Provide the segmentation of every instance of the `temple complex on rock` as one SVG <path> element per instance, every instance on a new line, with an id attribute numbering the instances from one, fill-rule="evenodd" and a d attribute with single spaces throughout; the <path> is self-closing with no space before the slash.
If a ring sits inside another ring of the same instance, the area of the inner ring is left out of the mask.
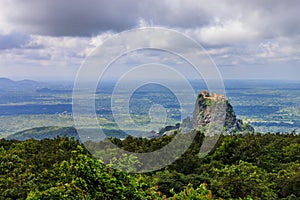
<path id="1" fill-rule="evenodd" d="M 204 89 L 201 93 L 201 94 L 205 99 L 220 100 L 226 100 L 226 99 L 225 95 L 221 94 L 219 94 L 211 92 L 209 93 L 205 90 Z"/>

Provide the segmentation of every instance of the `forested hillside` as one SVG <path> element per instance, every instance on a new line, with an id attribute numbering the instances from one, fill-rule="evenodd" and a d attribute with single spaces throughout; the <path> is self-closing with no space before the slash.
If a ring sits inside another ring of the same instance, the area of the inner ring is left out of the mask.
<path id="1" fill-rule="evenodd" d="M 161 170 L 144 174 L 131 174 L 115 170 L 106 165 L 100 160 L 95 159 L 78 141 L 64 137 L 59 137 L 52 139 L 18 141 L 14 140 L 0 140 L 0 199 L 142 199 L 282 199 L 300 199 L 300 136 L 294 133 L 288 134 L 255 134 L 224 136 L 220 137 L 215 149 L 206 157 L 200 158 L 198 154 L 204 135 L 198 132 L 193 143 L 186 153 L 175 162 Z M 134 152 L 148 152 L 160 148 L 168 143 L 175 135 L 158 138 L 147 139 L 128 137 L 124 140 L 113 138 L 109 140 L 126 150 Z M 136 167 L 140 167 L 138 161 L 135 157 L 120 157 L 111 160 L 111 163 L 118 161 L 126 167 L 126 162 L 136 162 Z M 94 143 L 96 152 L 98 147 L 107 141 L 96 143 L 90 142 L 90 146 Z"/>

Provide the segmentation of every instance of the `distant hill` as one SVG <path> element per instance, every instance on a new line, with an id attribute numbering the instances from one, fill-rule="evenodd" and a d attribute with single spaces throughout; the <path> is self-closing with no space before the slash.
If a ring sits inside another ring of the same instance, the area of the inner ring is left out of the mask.
<path id="1" fill-rule="evenodd" d="M 89 140 L 94 141 L 98 141 L 104 139 L 103 137 L 99 137 L 99 130 L 97 129 L 86 129 L 79 135 L 77 131 L 74 127 L 66 127 L 50 126 L 48 127 L 38 127 L 25 130 L 15 133 L 6 137 L 5 139 L 12 140 L 12 139 L 19 140 L 35 139 L 40 140 L 48 138 L 48 139 L 52 139 L 56 137 L 66 137 L 73 138 L 82 142 Z M 126 138 L 127 134 L 119 130 L 111 130 L 103 129 L 103 132 L 108 136 L 106 137 Z"/>
<path id="2" fill-rule="evenodd" d="M 11 92 L 17 91 L 21 91 L 26 90 L 26 91 L 30 90 L 35 91 L 39 86 L 40 88 L 42 84 L 38 82 L 32 80 L 28 80 L 14 81 L 10 79 L 6 78 L 0 78 L 0 91 L 7 91 L 5 92 L 13 91 Z"/>
<path id="3" fill-rule="evenodd" d="M 60 127 L 53 126 L 49 127 L 39 127 L 26 130 L 18 132 L 7 137 L 5 138 L 11 140 L 11 139 L 20 140 L 35 139 L 39 140 L 47 138 L 52 139 L 59 136 L 59 137 L 63 137 L 65 136 L 70 138 L 72 137 L 79 140 L 79 137 L 77 132 L 75 128 L 71 127 Z"/>

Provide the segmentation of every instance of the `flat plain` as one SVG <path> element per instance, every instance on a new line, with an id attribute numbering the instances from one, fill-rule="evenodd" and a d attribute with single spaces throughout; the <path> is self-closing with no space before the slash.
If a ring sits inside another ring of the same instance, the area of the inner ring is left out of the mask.
<path id="1" fill-rule="evenodd" d="M 285 132 L 297 131 L 300 126 L 300 82 L 292 81 L 230 80 L 224 80 L 226 96 L 230 103 L 232 104 L 237 117 L 248 123 L 254 127 L 256 132 L 267 133 Z M 73 126 L 72 113 L 72 84 L 64 83 L 57 84 L 39 83 L 36 82 L 32 87 L 25 87 L 26 84 L 22 83 L 24 87 L 12 88 L 0 88 L 0 139 L 16 132 L 35 127 L 52 126 Z M 95 102 L 96 112 L 99 124 L 102 129 L 108 136 L 124 137 L 124 132 L 137 136 L 143 136 L 149 132 L 158 130 L 163 127 L 160 123 L 156 130 L 149 129 L 145 129 L 150 122 L 149 111 L 153 105 L 162 105 L 166 110 L 166 120 L 164 125 L 174 125 L 182 120 L 181 109 L 193 108 L 195 102 L 191 102 L 181 108 L 178 99 L 174 93 L 166 87 L 155 84 L 148 84 L 137 89 L 131 96 L 129 100 L 129 112 L 127 116 L 121 112 L 117 115 L 124 115 L 124 122 L 126 130 L 120 129 L 114 118 L 111 108 L 111 100 L 114 84 L 107 82 L 97 89 L 95 96 Z M 207 88 L 203 81 L 190 81 L 196 94 Z M 126 91 L 115 96 L 120 105 L 126 104 Z M 189 95 L 186 90 L 182 89 L 179 95 Z M 87 124 L 89 119 L 83 119 Z M 136 126 L 132 126 L 132 119 Z"/>

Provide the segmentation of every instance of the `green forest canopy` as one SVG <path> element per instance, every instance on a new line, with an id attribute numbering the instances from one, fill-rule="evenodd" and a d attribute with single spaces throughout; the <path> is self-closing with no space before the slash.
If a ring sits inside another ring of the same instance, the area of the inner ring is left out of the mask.
<path id="1" fill-rule="evenodd" d="M 283 199 L 295 199 L 300 198 L 300 136 L 294 133 L 288 134 L 256 134 L 221 136 L 214 150 L 206 157 L 200 158 L 198 154 L 204 135 L 199 131 L 188 151 L 172 164 L 159 171 L 143 174 L 131 174 L 112 169 L 101 161 L 94 158 L 78 141 L 64 137 L 57 137 L 53 139 L 35 140 L 31 139 L 24 141 L 0 139 L 0 199 L 167 199 Z M 160 148 L 169 142 L 173 136 L 164 136 L 160 138 L 147 139 L 143 138 L 134 138 L 129 136 L 124 140 L 110 138 L 112 142 L 126 150 L 134 152 L 147 152 Z M 126 167 L 126 162 L 136 162 L 135 167 L 139 167 L 139 161 L 133 157 L 120 156 L 112 159 L 110 163 L 117 162 Z M 96 152 L 105 141 L 94 143 Z"/>

